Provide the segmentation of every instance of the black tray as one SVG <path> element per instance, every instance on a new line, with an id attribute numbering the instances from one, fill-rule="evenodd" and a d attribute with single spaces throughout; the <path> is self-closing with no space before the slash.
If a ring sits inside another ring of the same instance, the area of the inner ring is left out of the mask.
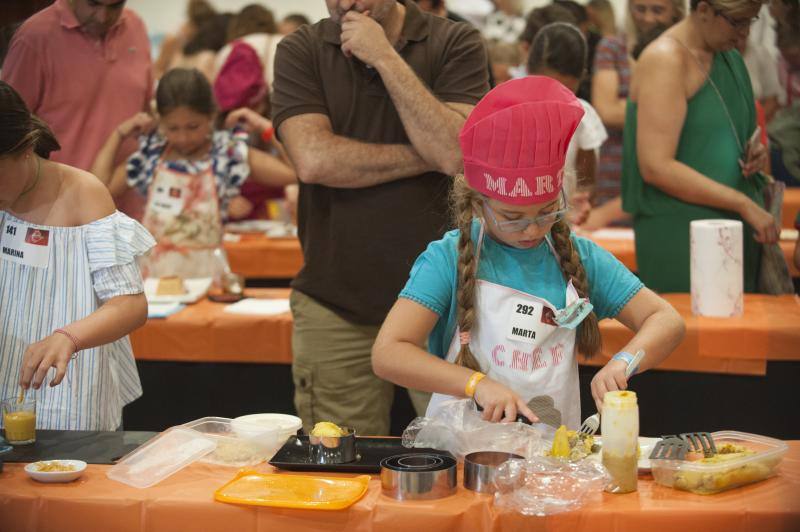
<path id="1" fill-rule="evenodd" d="M 309 456 L 309 450 L 308 435 L 301 436 L 292 436 L 274 456 L 269 463 L 276 468 L 293 471 L 312 471 L 366 473 L 380 473 L 380 461 L 388 457 L 401 454 L 436 454 L 453 457 L 449 452 L 439 450 L 422 448 L 403 448 L 401 438 L 381 437 L 356 437 L 356 449 L 357 457 L 354 462 L 342 464 L 320 464 L 312 463 Z"/>
<path id="2" fill-rule="evenodd" d="M 158 434 L 154 432 L 134 431 L 80 431 L 36 430 L 36 443 L 27 445 L 15 446 L 10 453 L 2 455 L 0 459 L 8 463 L 19 462 L 35 462 L 40 460 L 69 459 L 81 460 L 91 464 L 114 464 L 123 456 Z"/>

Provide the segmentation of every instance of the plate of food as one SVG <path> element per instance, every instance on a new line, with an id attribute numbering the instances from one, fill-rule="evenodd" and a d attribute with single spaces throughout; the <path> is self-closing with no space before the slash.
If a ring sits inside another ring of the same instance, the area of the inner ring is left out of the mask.
<path id="1" fill-rule="evenodd" d="M 27 474 L 35 481 L 46 483 L 62 483 L 71 482 L 79 478 L 83 473 L 87 466 L 86 462 L 79 460 L 48 460 L 44 461 L 39 461 L 27 464 L 24 469 Z"/>
<path id="2" fill-rule="evenodd" d="M 205 296 L 212 284 L 212 278 L 190 278 L 184 279 L 177 276 L 169 276 L 171 277 L 147 278 L 144 282 L 144 287 L 147 300 L 152 303 L 193 303 Z"/>
<path id="3" fill-rule="evenodd" d="M 602 456 L 602 436 L 592 436 L 568 429 L 562 425 L 556 432 L 553 442 L 546 455 L 572 461 L 587 459 L 600 461 Z M 651 472 L 650 454 L 660 438 L 644 437 L 639 437 L 639 455 L 638 466 L 639 474 Z"/>

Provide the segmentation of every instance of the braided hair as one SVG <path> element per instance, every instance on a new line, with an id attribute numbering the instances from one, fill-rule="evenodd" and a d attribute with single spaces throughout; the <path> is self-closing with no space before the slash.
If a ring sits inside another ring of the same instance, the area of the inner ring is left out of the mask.
<path id="1" fill-rule="evenodd" d="M 451 205 L 453 206 L 453 215 L 456 225 L 459 230 L 457 274 L 457 320 L 458 328 L 461 334 L 466 334 L 470 333 L 475 323 L 475 289 L 477 277 L 477 259 L 471 236 L 472 220 L 478 209 L 480 195 L 468 186 L 463 175 L 458 175 L 455 179 L 452 191 Z M 456 364 L 481 372 L 480 364 L 472 352 L 468 343 L 462 342 L 457 358 Z"/>
<path id="2" fill-rule="evenodd" d="M 562 272 L 567 281 L 571 280 L 574 288 L 580 297 L 588 299 L 589 289 L 587 275 L 576 249 L 570 237 L 571 230 L 566 222 L 562 219 L 555 223 L 551 230 L 553 245 L 557 254 Z M 579 352 L 590 358 L 597 354 L 601 350 L 602 343 L 597 316 L 593 310 L 580 324 L 577 331 L 577 347 Z"/>

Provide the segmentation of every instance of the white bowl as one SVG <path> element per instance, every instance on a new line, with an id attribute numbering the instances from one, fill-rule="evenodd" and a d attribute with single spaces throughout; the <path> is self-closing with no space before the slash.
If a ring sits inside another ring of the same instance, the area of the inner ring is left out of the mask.
<path id="1" fill-rule="evenodd" d="M 273 413 L 263 413 L 247 415 L 236 418 L 231 421 L 231 426 L 236 434 L 240 437 L 257 441 L 268 447 L 271 453 L 268 459 L 293 435 L 302 427 L 302 420 L 295 416 Z"/>
<path id="2" fill-rule="evenodd" d="M 47 483 L 64 483 L 73 481 L 79 478 L 83 473 L 87 466 L 86 462 L 79 460 L 49 460 L 45 461 L 37 462 L 27 464 L 24 469 L 31 478 L 37 481 Z M 52 471 L 50 472 L 38 471 L 38 467 L 42 462 L 55 463 L 63 465 L 71 465 L 75 469 L 71 471 Z"/>

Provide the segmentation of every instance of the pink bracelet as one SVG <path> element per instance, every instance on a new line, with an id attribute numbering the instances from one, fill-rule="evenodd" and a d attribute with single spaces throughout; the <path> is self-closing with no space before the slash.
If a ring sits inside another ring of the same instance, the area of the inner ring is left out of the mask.
<path id="1" fill-rule="evenodd" d="M 72 354 L 71 358 L 74 359 L 77 357 L 77 354 L 80 349 L 78 348 L 79 343 L 76 337 L 69 332 L 64 329 L 59 328 L 53 331 L 53 334 L 59 333 L 68 337 L 72 341 L 74 348 L 73 354 Z"/>

